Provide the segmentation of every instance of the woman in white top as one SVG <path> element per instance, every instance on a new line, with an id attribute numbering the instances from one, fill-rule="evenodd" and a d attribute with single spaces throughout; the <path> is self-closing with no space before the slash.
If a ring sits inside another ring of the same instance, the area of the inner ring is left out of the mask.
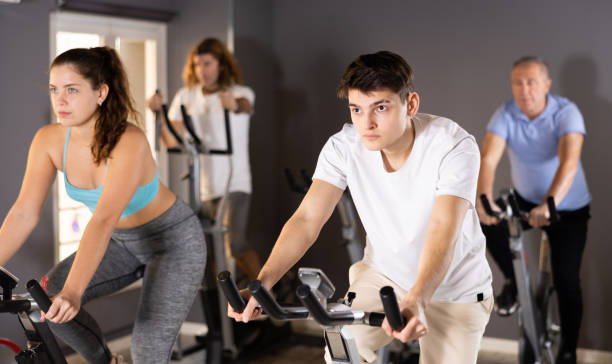
<path id="1" fill-rule="evenodd" d="M 177 91 L 167 115 L 180 134 L 183 129 L 183 118 L 179 107 L 183 104 L 192 119 L 197 133 L 209 149 L 226 149 L 224 109 L 230 110 L 230 123 L 233 148 L 229 203 L 224 219 L 227 225 L 233 255 L 238 265 L 250 279 L 255 279 L 261 267 L 260 257 L 246 240 L 246 232 L 251 193 L 252 189 L 248 147 L 250 118 L 253 109 L 255 94 L 249 87 L 242 85 L 243 79 L 236 60 L 223 43 L 216 38 L 207 38 L 196 44 L 188 54 L 183 73 L 184 87 Z M 225 158 L 207 155 L 203 157 L 201 195 L 204 202 L 204 214 L 214 217 L 217 205 L 223 192 L 230 162 Z M 175 146 L 176 142 L 162 122 L 160 137 L 167 147 Z M 149 99 L 149 108 L 154 111 L 160 110 L 163 98 L 161 94 L 156 94 Z"/>

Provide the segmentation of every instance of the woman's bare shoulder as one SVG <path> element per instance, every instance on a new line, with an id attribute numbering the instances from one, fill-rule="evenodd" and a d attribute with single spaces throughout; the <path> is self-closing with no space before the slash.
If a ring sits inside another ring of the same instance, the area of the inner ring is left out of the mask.
<path id="1" fill-rule="evenodd" d="M 149 143 L 145 134 L 140 128 L 128 122 L 126 129 L 120 138 L 117 144 L 115 149 L 120 152 L 137 153 L 144 153 L 142 152 L 150 153 Z"/>
<path id="2" fill-rule="evenodd" d="M 38 130 L 34 137 L 33 143 L 42 143 L 50 146 L 58 143 L 62 143 L 66 136 L 67 128 L 59 123 L 53 123 L 42 127 Z"/>

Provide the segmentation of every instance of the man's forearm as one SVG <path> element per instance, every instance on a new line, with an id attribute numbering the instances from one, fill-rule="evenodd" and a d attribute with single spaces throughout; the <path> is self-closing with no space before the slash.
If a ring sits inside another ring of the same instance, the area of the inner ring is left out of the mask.
<path id="1" fill-rule="evenodd" d="M 261 280 L 265 287 L 269 289 L 280 280 L 285 273 L 294 266 L 312 245 L 318 236 L 318 232 L 313 231 L 314 229 L 305 228 L 308 224 L 301 219 L 294 216 L 287 221 L 282 230 L 275 244 L 269 257 L 258 275 L 258 279 Z"/>
<path id="2" fill-rule="evenodd" d="M 453 258 L 456 242 L 459 236 L 465 215 L 469 207 L 469 203 L 461 198 L 454 196 L 439 196 L 436 200 L 426 235 L 424 246 L 419 261 L 419 266 L 415 283 L 409 293 L 420 298 L 424 304 L 428 303 L 436 290 L 444 278 L 449 268 Z"/>
<path id="3" fill-rule="evenodd" d="M 555 203 L 558 205 L 565 197 L 569 191 L 574 179 L 577 169 L 576 163 L 569 162 L 561 163 L 556 172 L 552 183 L 548 191 L 547 196 L 551 196 L 555 199 Z"/>
<path id="4" fill-rule="evenodd" d="M 428 303 L 445 276 L 452 261 L 456 237 L 447 229 L 434 231 L 427 240 L 420 257 L 417 277 L 414 285 L 411 290 L 416 295 L 422 298 L 426 304 Z"/>
<path id="5" fill-rule="evenodd" d="M 478 196 L 482 194 L 487 195 L 491 200 L 493 197 L 493 190 L 496 166 L 489 161 L 481 158 L 481 166 L 478 181 L 477 190 Z"/>

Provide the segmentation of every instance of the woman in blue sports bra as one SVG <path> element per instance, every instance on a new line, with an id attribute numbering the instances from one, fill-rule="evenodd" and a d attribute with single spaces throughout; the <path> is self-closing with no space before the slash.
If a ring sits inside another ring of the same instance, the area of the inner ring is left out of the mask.
<path id="1" fill-rule="evenodd" d="M 54 302 L 45 315 L 53 332 L 91 363 L 118 363 L 121 359 L 111 354 L 96 322 L 81 306 L 91 300 L 117 291 L 137 280 L 144 273 L 139 311 L 133 329 L 131 352 L 133 363 L 168 363 L 178 331 L 189 311 L 202 280 L 206 253 L 201 225 L 191 209 L 176 197 L 159 179 L 155 162 L 145 135 L 140 127 L 127 121 L 137 119 L 124 68 L 116 52 L 107 46 L 87 49 L 73 49 L 60 54 L 50 66 L 49 91 L 54 112 L 59 122 L 42 128 L 36 133 L 30 148 L 26 170 L 19 196 L 7 215 L 0 230 L 0 265 L 5 265 L 22 245 L 36 224 L 57 170 L 63 171 L 66 189 L 70 197 L 85 204 L 94 213 L 85 230 L 76 253 L 56 265 L 49 274 L 48 292 Z M 172 297 L 171 305 L 158 297 Z"/>

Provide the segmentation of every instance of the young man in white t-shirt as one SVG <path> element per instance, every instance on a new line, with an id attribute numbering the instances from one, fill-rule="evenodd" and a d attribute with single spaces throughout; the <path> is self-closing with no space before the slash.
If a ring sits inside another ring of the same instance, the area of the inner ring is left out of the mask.
<path id="1" fill-rule="evenodd" d="M 398 295 L 400 308 L 408 323 L 401 332 L 392 331 L 385 319 L 382 329 L 361 325 L 350 326 L 363 360 L 372 363 L 376 358 L 375 350 L 389 342 L 392 336 L 404 342 L 419 339 L 421 350 L 420 363 L 475 363 L 482 336 L 493 305 L 490 270 L 485 257 L 485 241 L 475 209 L 476 191 L 480 157 L 478 147 L 473 137 L 451 120 L 436 116 L 418 113 L 420 98 L 413 88 L 413 73 L 409 65 L 398 55 L 384 51 L 360 56 L 349 65 L 338 88 L 338 96 L 348 99 L 352 122 L 330 138 L 320 154 L 312 185 L 296 212 L 285 224 L 268 260 L 258 276 L 268 290 L 300 259 L 316 239 L 322 227 L 330 216 L 344 189 L 348 186 L 367 234 L 367 242 L 363 260 L 354 264 L 349 270 L 350 290 L 357 294 L 352 308 L 373 311 L 383 311 L 378 292 L 382 286 L 391 285 Z M 230 308 L 229 315 L 245 322 L 258 315 L 257 302 L 251 297 L 243 314 L 238 314 Z"/>

